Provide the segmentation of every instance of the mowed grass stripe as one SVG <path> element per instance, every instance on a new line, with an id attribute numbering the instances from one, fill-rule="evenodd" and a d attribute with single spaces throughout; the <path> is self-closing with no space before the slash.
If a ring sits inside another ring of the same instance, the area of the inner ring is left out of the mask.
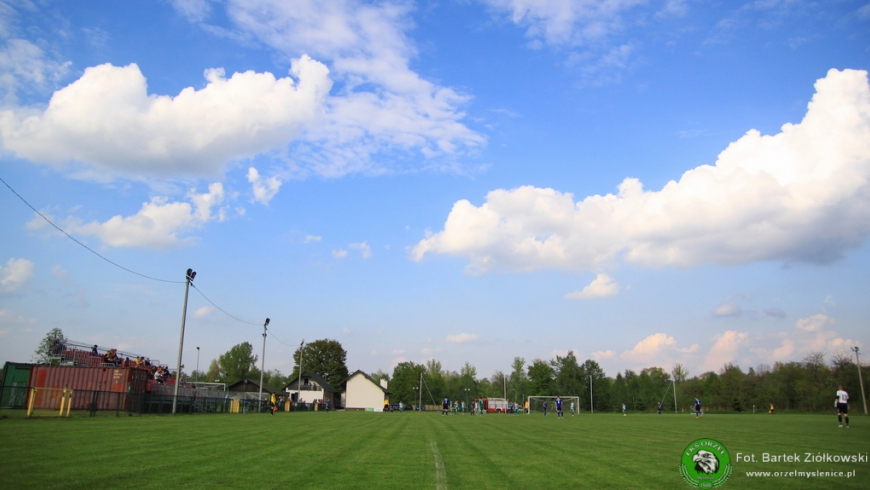
<path id="1" fill-rule="evenodd" d="M 194 488 L 436 488 L 438 483 L 432 441 L 436 443 L 444 464 L 448 488 L 684 488 L 677 470 L 681 452 L 693 440 L 707 436 L 723 443 L 735 459 L 737 453 L 781 453 L 828 452 L 834 454 L 870 452 L 870 418 L 853 415 L 853 429 L 837 429 L 834 416 L 804 415 L 708 415 L 697 421 L 692 415 L 587 414 L 561 419 L 536 415 L 441 416 L 436 413 L 339 413 L 280 413 L 271 418 L 267 414 L 82 418 L 76 419 L 0 420 L 0 465 L 3 488 Z M 736 488 L 870 488 L 870 464 L 767 464 L 759 463 L 734 463 L 735 472 L 728 484 Z M 744 471 L 818 470 L 859 470 L 857 479 L 780 480 L 745 477 Z"/>

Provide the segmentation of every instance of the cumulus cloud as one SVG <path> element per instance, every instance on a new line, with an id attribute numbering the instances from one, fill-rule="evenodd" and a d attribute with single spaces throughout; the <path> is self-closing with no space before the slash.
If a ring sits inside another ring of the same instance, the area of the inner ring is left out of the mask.
<path id="1" fill-rule="evenodd" d="M 211 314 L 215 309 L 214 307 L 210 306 L 204 306 L 195 310 L 192 316 L 197 319 L 204 318 Z"/>
<path id="2" fill-rule="evenodd" d="M 860 344 L 854 340 L 843 338 L 843 336 L 832 328 L 836 323 L 835 319 L 823 314 L 818 314 L 796 320 L 795 330 L 780 332 L 774 336 L 762 339 L 752 351 L 762 358 L 768 358 L 778 361 L 785 361 L 798 360 L 811 353 L 817 352 L 830 355 L 835 352 L 849 349 Z"/>
<path id="3" fill-rule="evenodd" d="M 606 274 L 598 274 L 594 280 L 581 291 L 576 291 L 565 295 L 565 299 L 589 299 L 606 297 L 615 295 L 619 293 L 619 286 L 613 279 Z"/>
<path id="4" fill-rule="evenodd" d="M 705 371 L 716 371 L 727 363 L 734 361 L 737 355 L 738 350 L 749 335 L 745 332 L 741 333 L 731 330 L 717 336 L 714 344 L 711 348 L 707 355 L 702 368 Z"/>
<path id="5" fill-rule="evenodd" d="M 108 64 L 87 68 L 80 79 L 54 93 L 46 110 L 17 108 L 0 111 L 0 139 L 4 148 L 20 157 L 61 167 L 73 161 L 83 163 L 106 175 L 155 176 L 161 177 L 215 175 L 220 174 L 225 164 L 232 159 L 251 156 L 286 144 L 300 132 L 301 126 L 315 118 L 331 86 L 327 67 L 306 55 L 293 61 L 290 72 L 299 82 L 289 77 L 277 79 L 270 73 L 243 72 L 226 79 L 222 68 L 205 70 L 206 85 L 203 89 L 186 88 L 174 97 L 147 94 L 147 81 L 135 63 L 121 68 Z"/>
<path id="6" fill-rule="evenodd" d="M 0 265 L 0 292 L 9 293 L 17 290 L 24 286 L 33 275 L 34 265 L 31 261 L 21 258 L 18 259 L 10 258 L 7 262 L 5 267 Z"/>
<path id="7" fill-rule="evenodd" d="M 189 202 L 176 201 L 171 203 L 164 197 L 153 197 L 149 202 L 143 203 L 142 208 L 135 215 L 124 217 L 117 215 L 102 223 L 96 221 L 86 224 L 81 224 L 74 220 L 69 220 L 65 228 L 73 234 L 96 236 L 105 244 L 114 247 L 141 247 L 155 249 L 162 249 L 190 245 L 194 243 L 194 238 L 178 236 L 200 227 L 209 220 L 224 218 L 221 210 L 216 217 L 212 217 L 212 208 L 220 205 L 224 199 L 224 192 L 222 184 L 214 183 L 209 186 L 209 192 L 200 194 L 192 190 L 188 193 Z"/>
<path id="8" fill-rule="evenodd" d="M 323 239 L 322 238 L 321 236 L 311 235 L 306 235 L 305 240 L 304 238 L 304 243 L 308 244 L 309 243 L 314 243 L 319 242 Z"/>
<path id="9" fill-rule="evenodd" d="M 643 361 L 655 359 L 658 354 L 662 352 L 665 348 L 672 348 L 677 344 L 674 338 L 663 333 L 657 333 L 647 337 L 641 341 L 637 343 L 633 349 L 626 351 L 621 354 L 622 358 L 630 359 L 636 361 Z"/>
<path id="10" fill-rule="evenodd" d="M 338 250 L 334 250 L 331 252 L 334 258 L 339 259 L 343 259 L 347 257 L 348 253 L 348 251 L 343 249 L 336 249 Z"/>
<path id="11" fill-rule="evenodd" d="M 818 332 L 835 323 L 834 319 L 823 314 L 818 314 L 808 317 L 799 319 L 796 324 L 796 327 L 801 330 L 809 332 Z"/>
<path id="12" fill-rule="evenodd" d="M 228 16 L 242 33 L 292 57 L 308 54 L 327 63 L 341 87 L 326 100 L 320 119 L 307 127 L 303 139 L 293 150 L 294 160 L 306 171 L 328 176 L 338 176 L 353 172 L 381 173 L 404 161 L 413 166 L 449 168 L 451 158 L 470 153 L 485 144 L 485 138 L 462 123 L 465 116 L 460 108 L 469 101 L 469 97 L 454 90 L 426 80 L 409 67 L 417 49 L 405 33 L 412 25 L 409 5 L 355 0 L 338 2 L 300 1 L 289 3 L 279 0 L 232 0 L 226 3 Z M 378 161 L 375 155 L 391 156 Z"/>
<path id="13" fill-rule="evenodd" d="M 461 333 L 456 335 L 448 335 L 445 342 L 452 343 L 478 343 L 482 341 L 477 335 L 465 333 Z"/>
<path id="14" fill-rule="evenodd" d="M 737 304 L 733 303 L 727 303 L 718 307 L 713 311 L 713 315 L 719 317 L 730 317 L 739 316 L 742 314 L 742 310 Z"/>
<path id="15" fill-rule="evenodd" d="M 363 259 L 368 259 L 371 255 L 371 248 L 365 241 L 360 243 L 352 243 L 347 246 L 351 249 L 359 250 Z"/>
<path id="16" fill-rule="evenodd" d="M 695 266 L 703 264 L 739 264 L 768 260 L 828 263 L 838 260 L 846 251 L 860 246 L 870 233 L 870 91 L 866 71 L 832 70 L 815 84 L 816 92 L 801 123 L 784 125 L 778 135 L 763 136 L 753 129 L 720 153 L 715 165 L 703 165 L 688 171 L 658 191 L 646 191 L 639 180 L 627 177 L 618 187 L 618 194 L 594 195 L 575 203 L 573 194 L 528 186 L 510 190 L 499 189 L 487 193 L 486 202 L 477 207 L 465 199 L 455 203 L 445 222 L 444 229 L 421 240 L 411 251 L 412 260 L 421 260 L 428 253 L 454 254 L 469 259 L 468 272 L 479 273 L 498 267 L 516 270 L 548 268 L 597 271 L 622 259 L 645 266 Z"/>
<path id="17" fill-rule="evenodd" d="M 615 357 L 616 353 L 614 350 L 606 350 L 604 351 L 600 351 L 592 352 L 591 355 L 594 360 L 598 361 Z"/>
<path id="18" fill-rule="evenodd" d="M 254 200 L 268 206 L 269 201 L 276 195 L 282 185 L 282 181 L 278 177 L 274 176 L 267 178 L 262 178 L 256 168 L 250 166 L 247 176 L 248 181 L 252 184 L 252 188 L 254 196 Z"/>

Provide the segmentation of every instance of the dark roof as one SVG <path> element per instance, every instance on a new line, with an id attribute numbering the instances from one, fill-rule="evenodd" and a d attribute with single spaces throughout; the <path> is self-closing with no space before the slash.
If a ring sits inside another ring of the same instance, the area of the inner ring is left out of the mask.
<path id="1" fill-rule="evenodd" d="M 232 392 L 259 392 L 260 384 L 256 381 L 245 379 L 232 384 L 227 387 L 227 391 Z M 271 388 L 265 385 L 262 388 L 264 392 L 271 393 L 276 392 Z M 246 388 L 240 390 L 239 387 Z"/>
<path id="2" fill-rule="evenodd" d="M 340 391 L 335 388 L 325 379 L 319 374 L 312 372 L 303 372 L 302 378 L 307 378 L 313 381 L 322 387 L 324 392 L 338 393 Z M 297 377 L 285 385 L 281 391 L 285 391 L 292 386 L 291 391 L 298 390 L 299 377 Z"/>
<path id="3" fill-rule="evenodd" d="M 346 385 L 347 381 L 358 374 L 364 375 L 363 376 L 387 394 L 390 394 L 390 392 L 382 386 L 381 386 L 379 382 L 361 370 L 357 370 L 339 383 L 337 385 L 342 386 L 346 389 Z"/>

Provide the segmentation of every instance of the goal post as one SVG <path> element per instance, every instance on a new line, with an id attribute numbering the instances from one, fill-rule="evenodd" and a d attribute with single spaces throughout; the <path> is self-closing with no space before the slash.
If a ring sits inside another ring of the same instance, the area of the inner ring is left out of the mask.
<path id="1" fill-rule="evenodd" d="M 547 401 L 547 411 L 551 413 L 556 413 L 556 400 L 560 396 L 527 396 L 528 408 L 528 413 L 529 415 L 534 412 L 539 413 L 543 413 L 543 403 Z M 571 405 L 574 402 L 575 413 L 579 412 L 581 406 L 579 396 L 561 396 L 563 404 L 563 413 L 566 412 L 570 413 Z"/>

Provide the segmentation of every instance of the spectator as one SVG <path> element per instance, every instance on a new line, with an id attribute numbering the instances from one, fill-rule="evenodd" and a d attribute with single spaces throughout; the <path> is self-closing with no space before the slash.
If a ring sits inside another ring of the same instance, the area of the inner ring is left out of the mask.
<path id="1" fill-rule="evenodd" d="M 99 357 L 100 355 L 98 351 L 98 345 L 95 344 L 92 348 L 91 352 L 92 356 Z"/>

